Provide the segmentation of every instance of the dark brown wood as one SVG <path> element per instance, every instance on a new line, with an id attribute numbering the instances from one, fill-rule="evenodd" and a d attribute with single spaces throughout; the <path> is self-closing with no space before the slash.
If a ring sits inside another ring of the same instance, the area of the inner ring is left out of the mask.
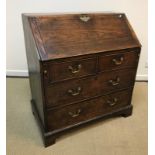
<path id="1" fill-rule="evenodd" d="M 114 93 L 104 96 L 99 97 L 88 101 L 82 102 L 75 104 L 66 106 L 63 108 L 58 108 L 51 110 L 47 112 L 48 127 L 49 131 L 52 130 L 50 131 L 57 129 L 62 129 L 65 127 L 76 124 L 81 123 L 86 120 L 88 120 L 96 117 L 102 115 L 110 113 L 116 110 L 126 106 L 130 104 L 128 102 L 131 96 L 131 91 L 129 90 L 125 90 L 127 91 L 123 91 L 115 93 Z"/>
<path id="2" fill-rule="evenodd" d="M 132 108 L 131 101 L 135 78 L 140 54 L 141 46 L 134 32 L 125 15 L 121 13 L 97 13 L 99 14 L 92 13 L 90 14 L 68 14 L 58 15 L 24 14 L 23 17 L 23 22 L 27 57 L 30 80 L 30 84 L 32 97 L 31 103 L 32 107 L 32 111 L 40 126 L 45 146 L 53 145 L 58 137 L 68 131 L 85 125 L 103 118 L 108 118 L 114 116 L 121 116 L 126 117 L 132 115 Z"/>
<path id="3" fill-rule="evenodd" d="M 82 123 L 77 124 L 61 129 L 53 131 L 48 132 L 46 131 L 45 133 L 44 127 L 41 123 L 41 122 L 38 116 L 40 115 L 38 113 L 36 107 L 33 101 L 31 102 L 32 104 L 32 108 L 34 115 L 37 120 L 38 124 L 40 127 L 40 128 L 44 142 L 44 146 L 47 147 L 51 145 L 55 144 L 57 138 L 58 138 L 62 135 L 66 133 L 74 131 L 82 127 L 93 124 L 95 122 L 101 121 L 102 118 L 102 120 L 107 119 L 113 117 L 120 116 L 125 117 L 129 117 L 132 113 L 133 106 L 130 104 L 127 106 L 121 108 L 123 109 L 118 109 L 115 111 L 114 112 L 102 115 L 99 116 L 82 122 Z"/>
<path id="4" fill-rule="evenodd" d="M 43 100 L 44 96 L 42 90 L 41 76 L 40 75 L 41 70 L 40 58 L 37 51 L 34 38 L 33 37 L 31 29 L 26 16 L 23 15 L 23 26 L 25 34 L 25 42 L 26 52 L 28 64 L 29 77 L 30 85 L 31 90 L 32 100 L 34 100 L 36 104 L 40 117 L 43 124 L 45 124 L 44 113 L 44 109 Z"/>
<path id="5" fill-rule="evenodd" d="M 121 89 L 127 88 L 131 86 L 133 86 L 136 72 L 135 69 L 123 69 L 125 70 L 121 70 L 110 72 L 112 71 L 105 72 L 96 76 L 90 76 L 92 77 L 78 79 L 57 83 L 50 85 L 45 88 L 46 105 L 49 107 L 52 106 L 63 105 L 81 101 L 87 99 L 107 93 Z M 109 82 L 113 80 L 113 83 Z M 77 89 L 81 88 L 80 89 L 80 90 Z"/>
<path id="6" fill-rule="evenodd" d="M 45 78 L 45 80 L 46 80 L 51 83 L 55 82 L 60 81 L 82 77 L 91 75 L 95 75 L 97 72 L 98 69 L 100 73 L 108 70 L 112 70 L 124 68 L 129 68 L 134 67 L 136 69 L 139 58 L 139 49 L 134 48 L 134 49 L 127 50 L 123 50 L 119 51 L 118 52 L 117 54 L 113 52 L 108 52 L 108 54 L 96 55 L 91 56 L 82 58 L 83 57 L 76 58 L 72 58 L 72 60 L 56 61 L 49 62 L 44 64 L 46 67 L 43 69 L 48 71 Z M 99 58 L 99 67 L 97 67 L 97 61 Z M 123 59 L 122 62 L 119 62 L 121 58 Z M 122 64 L 117 64 L 117 63 L 121 63 Z M 114 61 L 112 60 L 116 60 L 116 62 Z M 79 66 L 80 64 L 80 68 L 78 68 Z"/>
<path id="7" fill-rule="evenodd" d="M 136 67 L 138 63 L 139 57 L 139 51 L 134 49 L 129 50 L 131 51 L 125 52 L 120 52 L 119 54 L 119 50 L 117 54 L 110 54 L 110 53 L 107 55 L 101 56 L 99 59 L 99 70 L 102 72 L 103 71 L 115 69 L 119 69 L 127 67 L 127 68 L 132 67 Z"/>
<path id="8" fill-rule="evenodd" d="M 95 74 L 96 68 L 96 57 L 92 57 L 92 58 L 76 60 L 76 61 L 57 62 L 49 63 L 49 75 L 50 79 L 48 79 L 52 82 L 55 81 L 59 81 L 61 80 L 75 78 L 84 76 L 91 75 Z"/>
<path id="9" fill-rule="evenodd" d="M 128 48 L 139 47 L 140 45 L 137 39 L 133 33 L 131 28 L 128 27 L 128 23 L 126 18 L 124 14 L 106 13 L 108 14 L 87 14 L 86 16 L 90 17 L 89 21 L 85 22 L 81 20 L 82 14 L 78 14 L 56 15 L 48 16 L 44 15 L 32 16 L 29 15 L 29 21 L 33 23 L 33 27 L 32 28 L 35 33 L 34 34 L 37 43 L 38 51 L 40 55 L 42 60 L 56 59 L 61 58 L 74 56 L 102 52 L 112 50 L 116 50 Z"/>

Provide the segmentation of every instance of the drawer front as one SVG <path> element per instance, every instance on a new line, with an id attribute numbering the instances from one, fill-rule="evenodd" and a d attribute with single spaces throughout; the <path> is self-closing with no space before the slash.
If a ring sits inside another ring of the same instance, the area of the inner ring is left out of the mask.
<path id="1" fill-rule="evenodd" d="M 92 58 L 90 58 L 81 60 L 69 61 L 60 62 L 56 62 L 49 64 L 49 71 L 50 77 L 49 77 L 51 82 L 65 80 L 65 79 L 69 79 L 79 77 L 95 74 L 96 66 L 96 57 Z"/>
<path id="2" fill-rule="evenodd" d="M 131 90 L 125 90 L 127 91 L 123 91 L 100 97 L 98 98 L 83 102 L 75 104 L 61 108 L 52 110 L 47 112 L 47 119 L 48 129 L 51 130 L 60 129 L 68 126 L 78 124 L 76 123 L 81 123 L 84 121 L 92 119 L 98 116 L 102 116 L 102 115 L 110 113 L 115 111 L 130 104 L 131 92 Z"/>
<path id="3" fill-rule="evenodd" d="M 126 69 L 124 70 L 109 72 L 107 72 L 100 74 L 96 76 L 92 76 L 87 78 L 72 80 L 63 82 L 56 84 L 54 84 L 50 86 L 45 88 L 46 103 L 48 107 L 52 106 L 56 106 L 58 105 L 71 103 L 76 102 L 89 98 L 96 96 L 105 94 L 106 93 L 120 89 L 126 88 L 133 85 L 134 83 L 135 76 L 136 70 L 130 69 Z"/>
<path id="4" fill-rule="evenodd" d="M 139 52 L 137 51 L 129 51 L 131 52 L 127 52 L 121 53 L 113 54 L 102 56 L 99 58 L 99 71 L 104 71 L 114 69 L 129 67 L 137 67 L 138 62 L 139 58 Z"/>

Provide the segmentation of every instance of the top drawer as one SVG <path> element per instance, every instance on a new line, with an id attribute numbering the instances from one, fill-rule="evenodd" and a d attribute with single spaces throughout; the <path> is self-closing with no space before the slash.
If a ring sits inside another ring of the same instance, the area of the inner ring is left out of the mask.
<path id="1" fill-rule="evenodd" d="M 46 77 L 48 78 L 50 82 L 59 81 L 74 78 L 86 76 L 90 75 L 95 74 L 96 66 L 96 58 L 95 56 L 93 57 L 85 58 L 81 59 L 77 59 L 66 61 L 62 61 L 52 62 L 48 64 L 48 73 Z"/>
<path id="2" fill-rule="evenodd" d="M 99 57 L 99 71 L 104 71 L 114 69 L 116 69 L 128 67 L 137 67 L 138 62 L 139 58 L 139 51 L 133 50 L 134 51 L 124 52 L 119 51 L 115 54 L 111 54 L 105 55 Z"/>

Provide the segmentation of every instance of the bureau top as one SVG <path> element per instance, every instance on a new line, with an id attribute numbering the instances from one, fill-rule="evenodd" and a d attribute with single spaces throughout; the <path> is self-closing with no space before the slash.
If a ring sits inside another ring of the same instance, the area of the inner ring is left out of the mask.
<path id="1" fill-rule="evenodd" d="M 26 14 L 22 15 L 24 16 L 22 17 L 27 19 L 31 29 L 30 33 L 32 32 L 37 48 L 40 58 L 40 60 L 44 61 L 49 60 L 63 58 L 95 53 L 130 48 L 139 47 L 141 46 L 137 38 L 126 17 L 125 14 L 109 13 L 93 13 L 91 14 L 74 14 L 52 15 Z"/>

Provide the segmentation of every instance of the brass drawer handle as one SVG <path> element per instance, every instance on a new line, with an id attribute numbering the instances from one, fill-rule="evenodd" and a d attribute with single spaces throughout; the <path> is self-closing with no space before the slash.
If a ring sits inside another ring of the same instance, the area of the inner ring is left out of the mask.
<path id="1" fill-rule="evenodd" d="M 44 74 L 47 74 L 47 70 L 44 70 Z"/>
<path id="2" fill-rule="evenodd" d="M 88 15 L 84 15 L 84 14 L 80 16 L 80 20 L 84 22 L 87 22 L 91 19 L 90 18 Z"/>
<path id="3" fill-rule="evenodd" d="M 114 80 L 109 80 L 109 83 L 114 86 L 118 85 L 120 82 L 120 78 L 118 77 Z"/>
<path id="4" fill-rule="evenodd" d="M 82 87 L 78 87 L 76 90 L 70 89 L 69 88 L 68 92 L 70 95 L 75 96 L 79 95 L 82 89 L 80 88 Z"/>
<path id="5" fill-rule="evenodd" d="M 68 68 L 71 72 L 72 73 L 74 74 L 79 72 L 81 70 L 82 66 L 80 63 L 77 67 L 75 67 L 69 66 Z"/>
<path id="6" fill-rule="evenodd" d="M 44 78 L 48 78 L 48 71 L 46 70 L 43 71 L 44 77 Z"/>
<path id="7" fill-rule="evenodd" d="M 72 112 L 67 113 L 73 118 L 74 118 L 80 115 L 81 111 L 81 109 L 76 110 L 78 111 Z"/>
<path id="8" fill-rule="evenodd" d="M 112 100 L 107 100 L 107 103 L 111 106 L 117 105 L 115 104 L 119 101 L 118 100 L 117 98 L 113 98 Z"/>
<path id="9" fill-rule="evenodd" d="M 112 61 L 113 61 L 115 65 L 121 65 L 123 63 L 124 59 L 123 57 L 119 57 L 121 58 L 119 60 L 115 59 L 112 59 Z"/>

